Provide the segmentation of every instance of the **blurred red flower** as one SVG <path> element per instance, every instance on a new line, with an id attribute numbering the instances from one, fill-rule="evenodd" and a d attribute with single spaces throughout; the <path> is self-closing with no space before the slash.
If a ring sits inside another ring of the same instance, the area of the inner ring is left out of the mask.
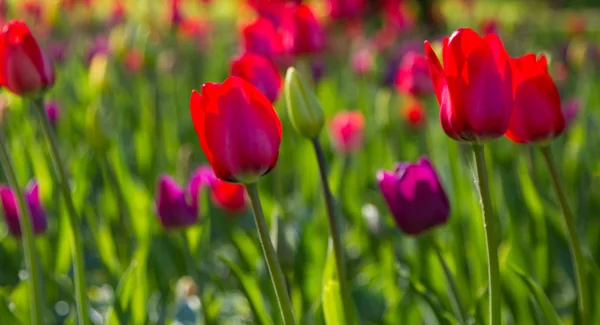
<path id="1" fill-rule="evenodd" d="M 332 144 L 336 151 L 343 153 L 350 153 L 360 149 L 363 145 L 364 131 L 364 125 L 365 123 L 363 114 L 359 111 L 339 111 L 333 118 L 330 125 L 330 131 Z"/>
<path id="2" fill-rule="evenodd" d="M 413 99 L 408 102 L 403 108 L 401 113 L 404 120 L 408 125 L 415 128 L 419 128 L 425 123 L 426 119 L 426 113 L 424 108 L 421 102 L 417 99 Z"/>
<path id="3" fill-rule="evenodd" d="M 318 53 L 324 50 L 326 37 L 322 24 L 317 20 L 311 8 L 306 5 L 300 5 L 296 6 L 288 6 L 283 18 L 282 25 L 283 46 L 287 52 L 297 56 L 302 55 L 308 55 Z"/>
<path id="4" fill-rule="evenodd" d="M 281 35 L 274 24 L 270 20 L 260 17 L 244 27 L 241 32 L 242 36 L 242 45 L 245 52 L 259 54 L 273 59 L 283 53 L 282 40 Z"/>
<path id="5" fill-rule="evenodd" d="M 395 82 L 397 90 L 401 93 L 408 94 L 415 96 L 427 96 L 433 94 L 433 84 L 430 77 L 427 59 L 424 55 L 417 52 L 409 52 L 403 56 L 400 66 L 397 73 Z"/>

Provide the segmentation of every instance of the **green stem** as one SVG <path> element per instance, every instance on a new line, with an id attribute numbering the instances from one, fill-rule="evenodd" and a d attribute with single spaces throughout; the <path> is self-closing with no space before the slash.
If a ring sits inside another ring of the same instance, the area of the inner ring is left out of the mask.
<path id="1" fill-rule="evenodd" d="M 59 185 L 62 191 L 65 201 L 71 228 L 71 240 L 74 268 L 75 293 L 78 316 L 79 325 L 88 325 L 90 321 L 88 306 L 87 290 L 86 286 L 83 245 L 81 239 L 79 219 L 71 195 L 71 190 L 69 185 L 65 166 L 59 152 L 58 143 L 52 129 L 44 108 L 43 98 L 34 101 L 34 105 L 38 114 L 43 132 L 47 140 L 52 160 L 56 171 L 58 175 Z"/>
<path id="2" fill-rule="evenodd" d="M 30 213 L 27 206 L 17 179 L 11 159 L 8 152 L 7 139 L 1 127 L 0 128 L 0 160 L 9 185 L 15 192 L 19 205 L 18 209 L 20 225 L 22 234 L 22 241 L 25 257 L 25 263 L 29 276 L 30 281 L 28 286 L 29 290 L 31 321 L 33 325 L 43 325 L 43 307 L 40 278 L 38 272 L 39 268 L 35 245 L 35 241 Z"/>
<path id="3" fill-rule="evenodd" d="M 339 218 L 335 212 L 334 199 L 328 183 L 326 162 L 322 148 L 317 138 L 312 140 L 320 171 L 322 185 L 325 198 L 329 227 L 334 250 L 338 278 L 340 286 L 340 291 L 344 308 L 345 324 L 353 325 L 355 320 L 353 316 L 354 308 L 347 281 L 347 276 L 344 252 L 342 242 Z"/>
<path id="4" fill-rule="evenodd" d="M 183 243 L 184 251 L 186 258 L 186 263 L 188 270 L 189 274 L 193 279 L 196 284 L 197 288 L 199 288 L 198 293 L 198 297 L 200 301 L 204 323 L 206 325 L 211 325 L 212 323 L 206 310 L 207 306 L 204 299 L 203 285 L 202 287 L 200 281 L 199 273 L 196 267 L 196 263 L 190 248 L 190 243 L 187 235 L 185 231 L 180 234 L 183 239 Z"/>
<path id="5" fill-rule="evenodd" d="M 256 225 L 263 252 L 275 291 L 280 311 L 285 325 L 291 325 L 295 324 L 295 318 L 286 286 L 285 280 L 275 250 L 271 241 L 268 229 L 261 205 L 258 189 L 256 183 L 246 185 L 247 190 L 251 201 Z"/>
<path id="6" fill-rule="evenodd" d="M 485 158 L 484 147 L 480 144 L 473 144 L 473 149 L 477 173 L 477 186 L 481 200 L 482 212 L 484 220 L 484 226 L 486 237 L 486 245 L 488 257 L 489 298 L 490 318 L 490 325 L 501 325 L 501 294 L 498 255 L 498 241 L 496 233 L 496 223 L 493 214 Z"/>
<path id="7" fill-rule="evenodd" d="M 434 238 L 430 238 L 430 239 L 435 251 L 437 257 L 441 265 L 446 278 L 446 281 L 451 304 L 455 314 L 459 323 L 464 325 L 467 324 L 466 320 L 467 318 L 464 311 L 465 311 L 461 301 L 459 292 L 452 273 L 442 254 L 441 248 Z"/>
<path id="8" fill-rule="evenodd" d="M 588 283 L 586 275 L 586 266 L 583 255 L 580 241 L 577 233 L 574 215 L 568 204 L 567 199 L 559 178 L 556 166 L 552 158 L 552 154 L 549 146 L 542 146 L 541 150 L 551 175 L 554 187 L 562 209 L 569 236 L 569 245 L 571 252 L 576 276 L 579 299 L 580 324 L 587 324 L 587 315 L 589 303 L 589 298 Z"/>

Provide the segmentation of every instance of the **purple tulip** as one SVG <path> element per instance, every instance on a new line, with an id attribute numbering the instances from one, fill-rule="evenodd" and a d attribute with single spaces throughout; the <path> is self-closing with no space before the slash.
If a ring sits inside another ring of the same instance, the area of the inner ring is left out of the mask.
<path id="1" fill-rule="evenodd" d="M 28 207 L 34 234 L 42 234 L 47 228 L 47 221 L 45 211 L 41 204 L 39 196 L 39 190 L 37 182 L 31 180 L 25 191 L 25 196 L 24 198 Z M 22 234 L 19 219 L 19 212 L 18 201 L 15 192 L 10 188 L 0 184 L 0 198 L 6 223 L 12 236 L 19 238 Z"/>
<path id="2" fill-rule="evenodd" d="M 46 113 L 50 122 L 53 127 L 56 127 L 61 112 L 60 107 L 57 101 L 52 100 L 45 103 L 45 107 Z"/>
<path id="3" fill-rule="evenodd" d="M 449 202 L 435 170 L 428 159 L 422 158 L 416 163 L 399 163 L 394 172 L 384 171 L 379 171 L 377 177 L 382 194 L 399 228 L 408 235 L 418 235 L 438 225 L 445 223 L 449 216 Z"/>
<path id="4" fill-rule="evenodd" d="M 192 205 L 187 203 L 185 192 L 170 176 L 162 175 L 159 179 L 157 187 L 155 202 L 158 216 L 163 227 L 168 230 L 178 228 L 183 228 L 195 224 L 197 221 L 197 206 Z"/>

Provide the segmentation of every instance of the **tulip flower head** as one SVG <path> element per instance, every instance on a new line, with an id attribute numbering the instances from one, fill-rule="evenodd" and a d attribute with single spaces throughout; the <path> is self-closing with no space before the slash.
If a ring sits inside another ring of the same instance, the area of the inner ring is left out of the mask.
<path id="1" fill-rule="evenodd" d="M 377 178 L 381 192 L 391 212 L 398 227 L 405 233 L 409 235 L 418 235 L 434 227 L 445 223 L 448 219 L 450 211 L 448 199 L 435 170 L 428 159 L 422 158 L 416 163 L 400 163 L 394 171 L 378 171 Z"/>
<path id="2" fill-rule="evenodd" d="M 364 117 L 362 113 L 358 111 L 341 111 L 336 114 L 331 121 L 330 130 L 331 138 L 333 146 L 337 151 L 346 154 L 354 152 L 360 149 L 363 145 L 364 131 Z"/>
<path id="3" fill-rule="evenodd" d="M 195 90 L 191 94 L 190 105 L 191 116 L 202 148 L 217 177 L 222 180 L 237 183 L 253 183 L 261 176 L 267 174 L 277 163 L 282 134 L 281 123 L 270 101 L 256 87 L 239 77 L 233 76 L 226 79 L 222 84 L 212 83 L 205 83 L 202 87 L 201 94 Z"/>
<path id="4" fill-rule="evenodd" d="M 497 138 L 503 135 L 508 129 L 513 106 L 513 80 L 510 59 L 500 39 L 494 34 L 489 34 L 482 38 L 473 30 L 466 28 L 462 28 L 453 33 L 450 38 L 444 39 L 443 52 L 443 68 L 429 42 L 425 41 L 425 50 L 436 95 L 440 108 L 440 118 L 442 126 L 448 136 L 458 141 L 477 142 Z"/>
<path id="5" fill-rule="evenodd" d="M 303 136 L 312 139 L 316 138 L 320 133 L 324 124 L 324 115 L 323 110 L 316 96 L 312 90 L 302 78 L 295 68 L 291 67 L 286 71 L 285 87 L 285 91 L 288 114 L 294 128 Z"/>
<path id="6" fill-rule="evenodd" d="M 268 19 L 260 17 L 252 23 L 244 27 L 241 32 L 242 36 L 242 45 L 245 52 L 257 54 L 273 59 L 283 53 L 283 51 L 281 35 L 274 24 Z"/>
<path id="7" fill-rule="evenodd" d="M 158 181 L 155 203 L 157 213 L 162 226 L 167 230 L 186 227 L 195 224 L 197 221 L 197 206 L 187 203 L 185 191 L 168 175 L 161 175 Z"/>
<path id="8" fill-rule="evenodd" d="M 325 47 L 325 32 L 321 23 L 317 20 L 310 7 L 306 5 L 289 6 L 289 9 L 285 11 L 284 18 L 282 22 L 282 27 L 283 47 L 287 52 L 297 56 L 314 54 L 323 51 Z"/>
<path id="9" fill-rule="evenodd" d="M 425 56 L 416 52 L 409 52 L 403 56 L 401 63 L 396 76 L 396 87 L 399 92 L 405 94 L 410 94 L 414 96 L 427 96 L 433 93 L 433 87 L 429 73 L 429 66 Z"/>
<path id="10" fill-rule="evenodd" d="M 43 207 L 40 201 L 38 183 L 32 180 L 26 188 L 24 198 L 28 209 L 31 220 L 33 232 L 35 234 L 40 234 L 45 232 L 47 228 L 47 218 Z M 7 186 L 0 185 L 0 199 L 2 203 L 3 212 L 10 234 L 17 238 L 21 237 L 20 217 L 17 198 L 15 192 Z"/>
<path id="11" fill-rule="evenodd" d="M 278 97 L 282 82 L 282 78 L 277 68 L 273 62 L 266 57 L 256 54 L 246 53 L 235 59 L 231 63 L 231 75 L 240 77 L 249 82 L 262 92 L 273 104 Z"/>
<path id="12" fill-rule="evenodd" d="M 13 20 L 5 25 L 0 33 L 0 85 L 6 88 L 17 95 L 24 96 L 37 95 L 46 90 L 54 84 L 55 78 L 54 68 L 51 62 L 41 50 L 26 24 L 24 22 Z"/>
<path id="13" fill-rule="evenodd" d="M 358 75 L 364 75 L 369 73 L 373 68 L 374 62 L 374 58 L 373 51 L 368 48 L 363 48 L 353 53 L 351 60 L 352 67 L 354 72 Z"/>
<path id="14" fill-rule="evenodd" d="M 531 53 L 512 60 L 513 64 L 514 107 L 507 135 L 511 140 L 520 143 L 542 142 L 550 140 L 562 133 L 565 127 L 565 121 L 561 107 L 560 95 L 554 82 L 548 73 L 546 56 L 537 57 Z"/>
<path id="15" fill-rule="evenodd" d="M 210 166 L 201 166 L 193 173 L 188 185 L 188 190 L 191 196 L 192 204 L 197 204 L 200 191 L 204 187 L 209 188 L 211 201 L 218 207 L 228 214 L 237 214 L 247 209 L 247 199 L 246 190 L 244 186 L 240 184 L 231 183 L 223 181 L 217 178 Z"/>

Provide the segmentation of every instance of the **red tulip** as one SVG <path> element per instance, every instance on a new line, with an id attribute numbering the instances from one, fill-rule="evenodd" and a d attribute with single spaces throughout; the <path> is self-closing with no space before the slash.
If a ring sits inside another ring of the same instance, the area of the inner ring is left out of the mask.
<path id="1" fill-rule="evenodd" d="M 447 135 L 456 140 L 469 141 L 474 141 L 497 138 L 503 135 L 508 130 L 513 104 L 513 83 L 510 59 L 500 39 L 494 34 L 489 34 L 482 38 L 471 29 L 463 28 L 454 32 L 450 38 L 444 38 L 443 54 L 444 68 L 440 63 L 429 42 L 425 41 L 425 48 L 432 80 L 440 108 L 440 117 L 442 126 Z"/>
<path id="2" fill-rule="evenodd" d="M 415 52 L 410 52 L 405 54 L 400 64 L 396 77 L 396 87 L 399 92 L 406 94 L 410 94 L 414 96 L 425 96 L 433 94 L 433 86 L 430 78 L 427 58 L 422 54 Z"/>
<path id="3" fill-rule="evenodd" d="M 334 19 L 351 19 L 360 17 L 362 15 L 366 5 L 365 0 L 328 0 L 329 10 L 330 17 Z"/>
<path id="4" fill-rule="evenodd" d="M 341 111 L 334 116 L 331 123 L 330 128 L 332 143 L 336 151 L 343 153 L 351 153 L 361 148 L 363 143 L 364 131 L 364 117 L 362 113 L 358 111 Z"/>
<path id="5" fill-rule="evenodd" d="M 565 127 L 565 120 L 561 108 L 561 102 L 558 90 L 552 79 L 548 74 L 546 57 L 542 55 L 539 59 L 531 53 L 512 60 L 513 65 L 514 93 L 514 107 L 508 131 L 506 135 L 512 140 L 519 143 L 524 143 L 549 140 L 561 134 Z"/>
<path id="6" fill-rule="evenodd" d="M 320 22 L 315 17 L 309 6 L 305 5 L 294 6 L 289 7 L 284 16 L 282 24 L 283 45 L 285 50 L 290 53 L 296 55 L 307 55 L 321 52 L 325 46 L 325 32 Z"/>
<path id="7" fill-rule="evenodd" d="M 259 18 L 255 21 L 242 29 L 242 35 L 243 37 L 242 42 L 245 53 L 246 52 L 258 54 L 268 57 L 272 59 L 282 54 L 283 50 L 281 36 L 277 30 L 276 26 L 269 20 L 265 18 Z"/>
<path id="8" fill-rule="evenodd" d="M 254 54 L 247 53 L 232 61 L 231 66 L 231 75 L 240 77 L 254 85 L 257 88 L 273 103 L 277 99 L 281 87 L 282 79 L 277 68 L 272 61 L 265 57 Z"/>
<path id="9" fill-rule="evenodd" d="M 190 109 L 193 122 L 202 148 L 218 178 L 231 182 L 251 183 L 257 181 L 259 177 L 268 173 L 277 163 L 282 133 L 281 123 L 271 103 L 256 87 L 239 77 L 231 76 L 221 84 L 211 83 L 204 83 L 201 93 L 193 90 L 190 101 Z"/>
<path id="10" fill-rule="evenodd" d="M 40 49 L 35 39 L 26 24 L 20 21 L 14 20 L 5 25 L 0 33 L 0 85 L 8 89 L 12 92 L 18 95 L 30 95 L 38 93 L 45 90 L 53 85 L 55 80 L 54 68 L 50 61 Z"/>

